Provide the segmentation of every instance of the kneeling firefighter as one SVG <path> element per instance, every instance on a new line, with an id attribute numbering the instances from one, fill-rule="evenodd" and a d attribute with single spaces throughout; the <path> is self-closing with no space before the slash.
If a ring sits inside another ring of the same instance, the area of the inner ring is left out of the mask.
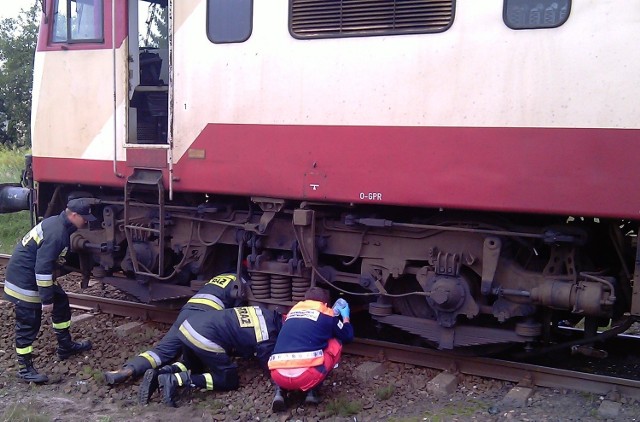
<path id="1" fill-rule="evenodd" d="M 239 382 L 237 366 L 228 355 L 232 353 L 246 358 L 255 356 L 263 369 L 267 371 L 267 364 L 282 325 L 282 313 L 257 306 L 232 308 L 224 311 L 195 314 L 186 319 L 179 327 L 178 336 L 183 346 L 183 357 L 185 364 L 191 371 L 183 371 L 171 374 L 163 374 L 158 377 L 158 383 L 161 390 L 163 403 L 172 407 L 176 407 L 175 398 L 178 387 L 187 386 L 196 387 L 208 390 L 219 390 L 226 391 L 238 388 Z M 140 396 L 149 396 L 153 391 L 141 391 Z"/>
<path id="2" fill-rule="evenodd" d="M 229 272 L 214 277 L 204 284 L 201 288 L 181 309 L 175 322 L 159 343 L 152 348 L 130 359 L 119 370 L 104 372 L 105 383 L 113 385 L 121 383 L 130 378 L 136 378 L 144 374 L 143 384 L 147 384 L 147 389 L 152 389 L 157 383 L 157 376 L 162 373 L 171 373 L 185 368 L 179 362 L 172 365 L 167 365 L 178 357 L 182 351 L 182 343 L 178 337 L 178 330 L 183 321 L 192 315 L 209 311 L 217 311 L 240 305 L 244 299 L 246 281 Z M 139 398 L 141 404 L 147 404 L 149 396 L 145 395 Z M 151 370 L 147 375 L 147 370 Z"/>

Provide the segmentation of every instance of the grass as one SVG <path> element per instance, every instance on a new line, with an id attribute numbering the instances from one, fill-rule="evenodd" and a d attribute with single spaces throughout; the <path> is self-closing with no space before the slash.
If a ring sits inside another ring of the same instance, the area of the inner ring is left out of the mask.
<path id="1" fill-rule="evenodd" d="M 0 253 L 11 254 L 17 242 L 31 227 L 29 211 L 21 211 L 21 212 L 6 214 L 0 214 Z M 28 150 L 10 148 L 4 146 L 0 146 L 0 183 L 20 183 L 22 171 L 24 168 L 24 157 Z"/>
<path id="2" fill-rule="evenodd" d="M 102 371 L 101 370 L 92 368 L 91 366 L 85 365 L 80 373 L 81 377 L 86 380 L 92 378 L 95 382 L 100 383 L 104 381 L 104 376 Z"/>
<path id="3" fill-rule="evenodd" d="M 460 418 L 469 419 L 478 412 L 483 410 L 486 406 L 486 404 L 480 401 L 475 400 L 471 400 L 464 403 L 449 403 L 437 411 L 433 412 L 428 412 L 423 415 L 423 420 L 429 422 L 445 422 L 453 419 L 454 418 Z"/>
<path id="4" fill-rule="evenodd" d="M 325 412 L 329 416 L 341 416 L 345 417 L 355 415 L 361 411 L 363 407 L 359 401 L 350 401 L 344 398 L 339 398 L 334 400 L 333 400 L 327 404 Z"/>
<path id="5" fill-rule="evenodd" d="M 52 419 L 45 415 L 40 414 L 36 413 L 31 409 L 30 403 L 22 404 L 17 404 L 9 405 L 6 409 L 0 416 L 0 420 L 4 421 L 21 422 L 48 422 Z"/>
<path id="6" fill-rule="evenodd" d="M 387 386 L 378 388 L 375 392 L 376 399 L 379 401 L 383 401 L 388 399 L 392 396 L 395 391 L 395 386 L 393 385 L 389 385 Z"/>

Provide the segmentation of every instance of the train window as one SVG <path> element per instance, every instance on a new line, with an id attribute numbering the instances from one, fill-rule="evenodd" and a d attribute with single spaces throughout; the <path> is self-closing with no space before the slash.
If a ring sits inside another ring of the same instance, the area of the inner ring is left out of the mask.
<path id="1" fill-rule="evenodd" d="M 97 42 L 104 42 L 103 29 L 103 0 L 55 0 L 54 9 L 54 18 L 52 39 L 54 43 Z"/>
<path id="2" fill-rule="evenodd" d="M 252 30 L 253 0 L 208 0 L 207 5 L 207 34 L 210 41 L 214 43 L 237 43 L 246 41 L 250 37 Z"/>
<path id="3" fill-rule="evenodd" d="M 503 9 L 503 19 L 506 25 L 512 29 L 531 29 L 552 28 L 557 27 L 565 23 L 568 18 L 570 12 L 571 0 L 504 0 Z"/>
<path id="4" fill-rule="evenodd" d="M 430 33 L 436 33 L 445 31 L 452 25 L 455 12 L 455 0 L 413 0 L 409 1 L 395 0 L 290 0 L 289 9 L 289 31 L 294 38 L 305 39 L 392 35 Z"/>

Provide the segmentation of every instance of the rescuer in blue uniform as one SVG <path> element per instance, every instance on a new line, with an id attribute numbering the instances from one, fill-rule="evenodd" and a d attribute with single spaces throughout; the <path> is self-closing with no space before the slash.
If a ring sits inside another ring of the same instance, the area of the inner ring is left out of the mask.
<path id="1" fill-rule="evenodd" d="M 179 372 L 186 369 L 184 365 L 179 362 L 167 365 L 168 362 L 173 362 L 182 352 L 182 343 L 178 337 L 178 330 L 183 321 L 191 315 L 208 311 L 217 311 L 240 305 L 243 300 L 245 281 L 234 274 L 226 273 L 217 276 L 206 282 L 203 286 L 182 308 L 176 320 L 170 329 L 155 347 L 140 354 L 126 362 L 121 369 L 104 373 L 105 381 L 109 384 L 119 384 L 130 378 L 135 378 L 144 374 L 139 400 L 141 404 L 147 404 L 150 395 L 157 387 L 157 375 L 164 373 Z"/>
<path id="2" fill-rule="evenodd" d="M 288 313 L 268 364 L 272 378 L 276 386 L 276 393 L 272 402 L 272 410 L 276 412 L 285 410 L 285 396 L 282 390 L 300 390 L 308 393 L 304 402 L 316 405 L 319 401 L 315 390 L 340 360 L 343 343 L 352 342 L 354 334 L 350 319 L 350 311 L 348 303 L 343 299 L 338 299 L 332 310 L 327 305 L 329 298 L 328 290 L 312 286 L 305 295 L 305 300 L 296 304 Z"/>
<path id="3" fill-rule="evenodd" d="M 169 374 L 162 374 L 158 378 L 164 404 L 175 408 L 175 397 L 178 387 L 191 386 L 209 390 L 220 390 L 224 391 L 236 389 L 239 383 L 237 366 L 228 355 L 233 353 L 242 357 L 255 356 L 263 369 L 267 370 L 267 363 L 272 351 L 282 324 L 282 316 L 279 312 L 256 306 L 247 306 L 220 311 L 194 314 L 183 321 L 178 330 L 178 336 L 183 345 L 183 358 L 187 367 L 192 370 Z"/>
<path id="4" fill-rule="evenodd" d="M 67 295 L 54 279 L 54 270 L 69 250 L 71 234 L 88 222 L 97 219 L 90 213 L 90 201 L 86 198 L 77 198 L 69 201 L 65 210 L 58 215 L 46 218 L 30 230 L 15 247 L 5 274 L 4 298 L 15 304 L 15 315 L 16 351 L 19 368 L 17 376 L 26 382 L 43 383 L 48 382 L 48 377 L 37 372 L 32 361 L 32 345 L 36 338 L 41 325 L 42 313 L 50 314 L 58 344 L 57 355 L 62 360 L 91 349 L 90 341 L 74 342 L 69 332 L 71 321 L 71 312 Z"/>

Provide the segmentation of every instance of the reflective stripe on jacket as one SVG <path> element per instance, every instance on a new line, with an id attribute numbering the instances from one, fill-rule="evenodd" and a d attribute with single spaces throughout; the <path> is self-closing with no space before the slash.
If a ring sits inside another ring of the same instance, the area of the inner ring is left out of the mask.
<path id="1" fill-rule="evenodd" d="M 336 338 L 342 342 L 350 342 L 353 338 L 353 330 L 350 323 L 345 324 L 334 314 L 333 310 L 320 301 L 306 300 L 295 305 L 288 314 L 280 333 L 273 354 L 270 358 L 268 365 L 269 369 L 314 367 L 323 363 L 323 351 L 327 346 L 329 339 Z"/>
<path id="2" fill-rule="evenodd" d="M 5 289 L 5 298 L 14 303 L 32 307 L 40 307 L 40 303 L 49 304 L 53 302 L 53 272 L 59 261 L 63 259 L 69 249 L 70 237 L 77 229 L 69 219 L 64 210 L 59 215 L 46 218 L 30 230 L 15 247 L 6 271 L 6 280 L 10 283 L 10 287 Z M 35 300 L 34 292 L 37 292 L 38 300 Z"/>
<path id="3" fill-rule="evenodd" d="M 249 357 L 255 354 L 264 365 L 272 351 L 281 323 L 281 315 L 277 312 L 262 308 L 258 306 L 250 306 L 227 309 L 213 312 L 204 312 L 191 315 L 181 324 L 178 335 L 184 343 L 191 347 L 205 351 L 217 353 L 228 353 L 232 350 L 244 357 Z"/>
<path id="4" fill-rule="evenodd" d="M 237 293 L 238 284 L 234 282 L 237 280 L 237 275 L 229 273 L 225 273 L 214 277 L 205 283 L 196 294 L 189 299 L 185 305 L 186 308 L 202 310 L 221 310 L 234 307 L 239 300 Z M 241 279 L 242 284 L 246 282 Z"/>

